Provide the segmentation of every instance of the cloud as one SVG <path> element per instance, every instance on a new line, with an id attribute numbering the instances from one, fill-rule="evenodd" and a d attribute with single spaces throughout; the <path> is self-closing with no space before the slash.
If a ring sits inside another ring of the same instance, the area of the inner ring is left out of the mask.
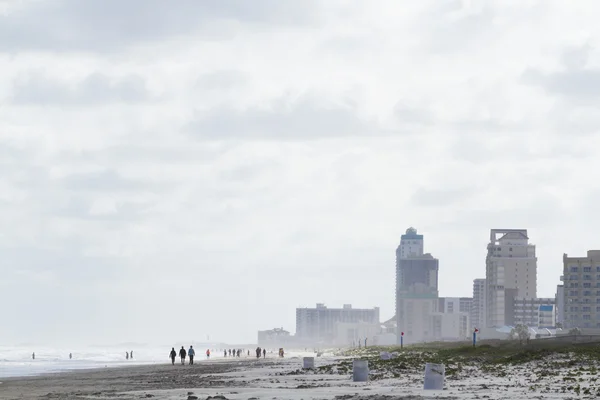
<path id="1" fill-rule="evenodd" d="M 14 85 L 11 101 L 16 104 L 23 105 L 27 104 L 38 105 L 71 105 L 76 106 L 109 104 L 114 103 L 137 103 L 150 100 L 152 96 L 147 90 L 145 80 L 140 76 L 132 75 L 121 78 L 113 79 L 101 73 L 95 73 L 74 84 L 70 84 L 38 75 L 31 75 L 24 79 L 17 80 Z"/>
<path id="2" fill-rule="evenodd" d="M 227 21 L 265 26 L 315 23 L 314 11 L 317 3 L 313 0 L 307 0 L 297 4 L 284 4 L 275 0 L 265 0 L 251 4 L 242 0 L 211 0 L 199 2 L 192 0 L 182 0 L 175 4 L 158 0 L 134 0 L 128 1 L 110 0 L 89 4 L 74 0 L 59 0 L 47 3 L 32 0 L 11 8 L 4 15 L 0 14 L 0 37 L 11 39 L 0 41 L 0 52 L 18 52 L 30 50 L 55 51 L 90 51 L 113 52 L 121 50 L 137 43 L 148 43 L 173 37 L 198 34 L 202 38 L 212 38 L 224 35 L 223 30 L 232 30 L 232 25 L 226 25 Z"/>
<path id="3" fill-rule="evenodd" d="M 193 121 L 186 127 L 186 131 L 198 139 L 222 140 L 235 139 L 249 140 L 254 139 L 285 140 L 299 140 L 357 136 L 376 136 L 389 133 L 373 122 L 362 120 L 353 106 L 333 104 L 322 104 L 317 100 L 309 96 L 304 96 L 294 100 L 279 99 L 264 107 L 253 107 L 242 110 L 236 110 L 226 106 L 219 107 L 205 112 L 197 113 Z"/>
<path id="4" fill-rule="evenodd" d="M 548 93 L 566 97 L 573 101 L 582 102 L 594 101 L 600 94 L 600 69 L 576 70 L 569 70 L 560 72 L 544 73 L 536 69 L 528 69 L 523 74 L 523 78 L 526 83 L 540 87 Z"/>

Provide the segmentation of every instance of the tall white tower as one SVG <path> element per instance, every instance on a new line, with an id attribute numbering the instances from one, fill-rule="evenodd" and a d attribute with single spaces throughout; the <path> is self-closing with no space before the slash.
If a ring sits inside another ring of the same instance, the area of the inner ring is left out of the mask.
<path id="1" fill-rule="evenodd" d="M 512 305 L 514 297 L 525 298 L 536 298 L 537 284 L 537 258 L 535 252 L 535 245 L 528 243 L 527 229 L 492 229 L 488 246 L 488 253 L 486 259 L 486 327 L 499 327 L 507 324 L 507 313 L 512 313 Z"/>

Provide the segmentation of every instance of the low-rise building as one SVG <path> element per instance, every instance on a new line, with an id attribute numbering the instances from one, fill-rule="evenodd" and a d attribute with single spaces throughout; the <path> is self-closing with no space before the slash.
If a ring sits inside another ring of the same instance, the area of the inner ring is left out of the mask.
<path id="1" fill-rule="evenodd" d="M 282 328 L 277 328 L 269 330 L 258 331 L 258 345 L 262 347 L 282 347 L 287 345 L 293 342 L 293 336 L 287 331 Z"/>
<path id="2" fill-rule="evenodd" d="M 335 329 L 336 323 L 353 323 L 374 324 L 379 325 L 379 308 L 377 307 L 370 309 L 355 309 L 349 304 L 344 305 L 343 308 L 328 308 L 323 304 L 317 304 L 315 308 L 296 308 L 296 337 L 299 342 L 310 344 L 332 344 L 336 339 L 337 335 Z"/>
<path id="3" fill-rule="evenodd" d="M 513 325 L 514 326 L 522 324 L 533 328 L 554 328 L 556 324 L 555 321 L 555 298 L 514 298 L 513 301 L 512 310 L 506 313 L 509 325 Z"/>

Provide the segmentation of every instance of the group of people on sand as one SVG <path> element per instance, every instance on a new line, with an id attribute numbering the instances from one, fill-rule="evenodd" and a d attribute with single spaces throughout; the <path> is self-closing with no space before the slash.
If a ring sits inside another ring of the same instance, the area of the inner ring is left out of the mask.
<path id="1" fill-rule="evenodd" d="M 127 352 L 126 353 L 126 359 L 129 360 L 130 358 L 133 359 L 133 351 L 129 352 L 131 353 Z"/>
<path id="2" fill-rule="evenodd" d="M 242 352 L 242 350 L 240 349 L 224 349 L 224 357 L 227 358 L 228 356 L 231 357 L 237 357 L 239 358 Z M 249 355 L 249 350 L 248 353 Z"/>
<path id="3" fill-rule="evenodd" d="M 187 353 L 183 345 L 179 351 L 179 356 L 181 360 L 181 365 L 185 365 L 185 361 L 187 356 L 189 359 L 189 365 L 193 365 L 194 363 L 195 351 L 191 345 Z M 175 360 L 177 356 L 177 353 L 173 347 L 169 355 L 171 359 L 173 365 L 175 364 Z M 210 349 L 206 349 L 206 355 L 207 359 L 210 359 L 211 352 Z"/>
<path id="4" fill-rule="evenodd" d="M 266 349 L 262 349 L 259 347 L 257 347 L 256 350 L 256 356 L 258 360 L 261 356 L 262 353 L 263 358 L 266 358 Z"/>

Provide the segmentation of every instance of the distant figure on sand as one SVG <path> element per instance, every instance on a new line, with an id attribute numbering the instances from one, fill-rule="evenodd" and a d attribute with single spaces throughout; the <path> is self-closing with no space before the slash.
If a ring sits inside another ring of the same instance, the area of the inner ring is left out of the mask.
<path id="1" fill-rule="evenodd" d="M 259 358 L 260 358 L 261 352 L 261 348 L 259 347 L 257 347 L 256 352 L 256 357 Z"/>
<path id="2" fill-rule="evenodd" d="M 185 359 L 187 354 L 186 351 L 183 346 L 182 346 L 179 352 L 179 354 L 181 358 L 181 364 L 184 365 L 185 365 Z"/>
<path id="3" fill-rule="evenodd" d="M 263 358 L 266 358 L 266 349 L 263 349 Z"/>
<path id="4" fill-rule="evenodd" d="M 239 348 L 237 351 L 237 357 L 239 358 L 240 357 L 241 351 Z"/>
<path id="5" fill-rule="evenodd" d="M 247 355 L 249 358 L 250 354 L 250 350 L 247 351 Z"/>
<path id="6" fill-rule="evenodd" d="M 131 351 L 130 354 L 130 358 L 133 359 L 133 351 Z"/>
<path id="7" fill-rule="evenodd" d="M 193 346 L 190 346 L 189 350 L 188 351 L 188 355 L 190 360 L 189 363 L 191 365 L 193 365 L 193 362 L 195 354 L 195 349 L 194 351 Z"/>
<path id="8" fill-rule="evenodd" d="M 207 349 L 206 351 L 206 355 L 207 359 L 210 359 L 210 353 L 211 355 L 210 350 L 211 349 Z"/>
<path id="9" fill-rule="evenodd" d="M 170 353 L 170 357 L 172 361 L 172 365 L 174 365 L 175 359 L 177 355 L 176 351 L 174 349 L 174 347 L 173 347 Z"/>
<path id="10" fill-rule="evenodd" d="M 32 359 L 35 360 L 35 352 L 33 352 L 32 355 Z"/>
<path id="11" fill-rule="evenodd" d="M 126 352 L 126 358 L 128 361 L 129 357 L 129 352 Z"/>
<path id="12" fill-rule="evenodd" d="M 228 357 L 227 356 L 227 350 L 224 350 L 224 358 Z"/>
<path id="13" fill-rule="evenodd" d="M 72 359 L 72 353 L 69 354 L 69 359 Z"/>

